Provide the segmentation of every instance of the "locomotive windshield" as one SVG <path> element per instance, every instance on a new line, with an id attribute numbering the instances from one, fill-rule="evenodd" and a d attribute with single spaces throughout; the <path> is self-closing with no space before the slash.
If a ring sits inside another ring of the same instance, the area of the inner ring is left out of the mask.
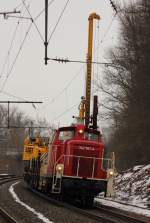
<path id="1" fill-rule="evenodd" d="M 73 138 L 74 136 L 74 131 L 72 130 L 63 130 L 65 131 L 61 131 L 60 130 L 58 139 L 61 140 L 68 140 Z"/>
<path id="2" fill-rule="evenodd" d="M 98 141 L 98 134 L 87 132 L 85 132 L 85 139 L 91 140 L 94 141 Z"/>

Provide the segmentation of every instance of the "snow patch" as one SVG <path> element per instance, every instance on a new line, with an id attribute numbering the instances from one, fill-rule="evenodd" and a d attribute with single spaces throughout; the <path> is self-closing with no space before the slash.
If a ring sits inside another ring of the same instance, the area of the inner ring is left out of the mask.
<path id="1" fill-rule="evenodd" d="M 131 177 L 132 174 L 134 174 L 130 172 L 125 174 L 124 174 L 123 178 L 125 179 Z"/>
<path id="2" fill-rule="evenodd" d="M 115 196 L 114 200 L 122 202 L 127 203 L 138 206 L 148 208 L 146 209 L 150 208 L 150 164 L 148 165 L 139 165 L 125 171 L 124 171 L 116 176 L 115 181 Z"/>
<path id="3" fill-rule="evenodd" d="M 9 174 L 5 173 L 1 173 L 3 174 L 0 174 L 0 176 L 7 176 Z"/>
<path id="4" fill-rule="evenodd" d="M 104 205 L 112 207 L 126 211 L 134 213 L 145 216 L 150 217 L 150 210 L 143 209 L 139 207 L 135 207 L 128 205 L 121 204 L 113 201 L 112 200 L 108 200 L 97 198 L 95 198 L 95 202 L 96 201 L 101 204 Z"/>
<path id="5" fill-rule="evenodd" d="M 139 166 L 135 166 L 133 169 L 133 171 L 136 171 L 140 169 L 143 165 L 137 165 Z"/>
<path id="6" fill-rule="evenodd" d="M 51 221 L 42 214 L 39 212 L 38 212 L 33 208 L 21 201 L 17 195 L 14 190 L 14 186 L 18 184 L 20 182 L 15 182 L 17 183 L 12 184 L 9 189 L 9 191 L 13 197 L 15 201 L 24 207 L 35 215 L 41 220 L 45 223 L 54 223 Z"/>

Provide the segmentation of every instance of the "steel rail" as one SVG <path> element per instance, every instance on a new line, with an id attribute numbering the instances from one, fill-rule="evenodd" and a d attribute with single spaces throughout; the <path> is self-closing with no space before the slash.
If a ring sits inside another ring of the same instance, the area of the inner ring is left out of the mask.
<path id="1" fill-rule="evenodd" d="M 1 207 L 0 208 L 0 215 L 6 222 L 11 223 L 19 223 L 11 216 Z"/>
<path id="2" fill-rule="evenodd" d="M 0 176 L 0 182 L 3 181 L 3 180 L 12 179 L 13 177 L 9 177 L 9 176 L 2 177 Z M 14 176 L 15 177 L 15 176 Z"/>
<path id="3" fill-rule="evenodd" d="M 11 178 L 9 177 L 14 177 L 16 175 L 10 174 L 0 174 L 0 180 L 2 179 Z"/>
<path id="4" fill-rule="evenodd" d="M 5 222 L 12 223 L 18 223 L 12 216 L 11 217 L 9 213 L 7 213 L 0 205 L 0 216 L 3 220 L 4 219 Z M 6 183 L 16 180 L 20 179 L 23 177 L 19 177 L 8 175 L 1 175 L 2 178 L 0 180 L 0 186 Z"/>
<path id="5" fill-rule="evenodd" d="M 79 214 L 83 215 L 94 220 L 100 221 L 100 222 L 105 220 L 105 223 L 119 223 L 117 222 L 116 222 L 109 218 L 110 219 L 106 218 L 105 218 L 101 216 L 94 214 L 88 210 L 82 209 L 69 204 L 64 202 L 59 201 L 47 196 L 36 190 L 30 187 L 29 186 L 29 190 L 33 191 L 32 192 L 45 200 L 49 201 L 53 204 L 59 207 L 62 207 L 68 209 L 72 211 L 74 211 Z"/>
<path id="6" fill-rule="evenodd" d="M 116 212 L 102 207 L 95 206 L 91 209 L 82 209 L 74 206 L 67 203 L 62 202 L 54 199 L 45 195 L 38 191 L 29 187 L 29 191 L 30 189 L 32 192 L 45 200 L 49 201 L 53 204 L 57 206 L 69 209 L 87 217 L 101 222 L 110 223 L 126 222 L 127 223 L 147 223 L 150 221 L 145 221 L 138 218 L 131 217 L 127 215 L 121 213 L 119 212 L 121 211 L 116 209 Z M 110 208 L 109 206 L 108 208 Z"/>
<path id="7" fill-rule="evenodd" d="M 127 206 L 129 205 L 130 206 L 134 207 L 145 210 L 149 210 L 150 208 L 143 207 L 141 206 L 142 207 L 128 203 L 123 202 L 114 200 L 111 200 L 107 198 L 97 197 L 98 199 L 102 200 L 106 201 L 104 200 L 109 201 L 120 204 Z"/>
<path id="8" fill-rule="evenodd" d="M 18 177 L 14 176 L 15 177 L 11 177 L 4 179 L 0 179 L 0 186 L 6 183 L 16 180 L 22 179 L 22 177 Z"/>
<path id="9" fill-rule="evenodd" d="M 149 223 L 150 219 L 149 220 L 145 220 L 141 219 L 141 216 L 138 216 L 138 213 L 137 216 L 137 217 L 130 216 L 132 213 L 133 215 L 133 213 L 125 211 L 121 212 L 121 210 L 113 207 L 108 206 L 108 207 L 105 205 L 103 205 L 97 202 L 95 202 L 95 206 L 97 210 L 98 210 L 102 213 L 109 215 L 115 218 L 117 223 L 118 222 L 120 221 L 118 220 L 122 220 L 123 222 L 134 223 Z M 147 216 L 146 218 L 148 218 Z"/>

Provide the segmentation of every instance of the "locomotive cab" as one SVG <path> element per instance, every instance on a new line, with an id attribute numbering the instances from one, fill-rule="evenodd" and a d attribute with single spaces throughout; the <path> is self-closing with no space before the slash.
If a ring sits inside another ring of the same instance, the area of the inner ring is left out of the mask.
<path id="1" fill-rule="evenodd" d="M 92 206 L 93 202 L 95 196 L 101 192 L 104 192 L 106 195 L 107 188 L 108 174 L 107 170 L 111 168 L 111 159 L 104 159 L 104 144 L 103 144 L 100 131 L 89 128 L 82 124 L 75 124 L 68 127 L 62 127 L 55 131 L 54 135 L 49 145 L 41 144 L 37 145 L 37 139 L 31 146 L 30 142 L 26 142 L 25 151 L 26 153 L 29 146 L 32 148 L 32 159 L 30 156 L 29 163 L 29 169 L 25 171 L 25 175 L 24 179 L 30 186 L 42 191 L 55 197 L 60 198 L 64 200 L 78 202 L 84 206 Z M 38 153 L 35 157 L 35 151 L 38 151 Z"/>
<path id="2" fill-rule="evenodd" d="M 59 194 L 63 195 L 63 197 L 71 199 L 78 200 L 87 205 L 93 203 L 94 196 L 103 191 L 106 193 L 107 185 L 107 172 L 103 165 L 105 160 L 103 156 L 104 152 L 104 146 L 101 137 L 101 133 L 97 130 L 92 129 L 88 128 L 81 124 L 77 124 L 72 126 L 66 127 L 62 127 L 55 131 L 55 134 L 52 142 L 49 147 L 49 151 L 47 157 L 47 163 L 46 169 L 42 167 L 44 162 L 41 163 L 41 171 L 41 176 L 45 177 L 44 184 L 45 185 L 49 185 L 48 190 L 53 194 Z M 49 176 L 49 183 L 45 182 L 45 181 Z M 107 160 L 107 167 L 109 164 L 109 160 Z"/>
<path id="3" fill-rule="evenodd" d="M 83 125 L 76 125 L 69 127 L 65 127 L 59 128 L 54 139 L 53 143 L 51 147 L 51 157 L 53 157 L 53 163 L 55 164 L 50 166 L 52 167 L 51 171 L 55 169 L 55 165 L 63 164 L 64 168 L 63 174 L 67 176 L 86 178 L 105 178 L 106 173 L 103 169 L 103 160 L 104 146 L 101 139 L 101 135 L 99 131 L 88 128 L 87 128 Z"/>

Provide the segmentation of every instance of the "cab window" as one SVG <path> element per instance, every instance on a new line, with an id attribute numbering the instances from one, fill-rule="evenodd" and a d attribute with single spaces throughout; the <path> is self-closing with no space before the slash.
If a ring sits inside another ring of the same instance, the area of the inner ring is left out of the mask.
<path id="1" fill-rule="evenodd" d="M 61 131 L 60 130 L 58 139 L 63 141 L 64 140 L 68 140 L 73 138 L 74 136 L 74 131 L 68 130 L 64 131 Z"/>
<path id="2" fill-rule="evenodd" d="M 94 133 L 85 132 L 85 139 L 86 139 L 94 141 L 98 141 L 98 135 Z"/>

